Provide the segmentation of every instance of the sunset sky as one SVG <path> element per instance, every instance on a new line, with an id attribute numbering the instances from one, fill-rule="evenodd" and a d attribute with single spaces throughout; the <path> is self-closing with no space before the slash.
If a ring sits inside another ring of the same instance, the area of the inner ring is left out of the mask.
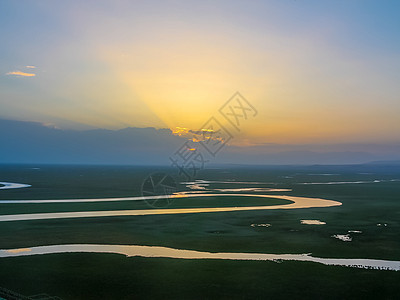
<path id="1" fill-rule="evenodd" d="M 183 127 L 197 130 L 238 90 L 258 111 L 258 115 L 244 124 L 236 143 L 252 145 L 268 143 L 298 144 L 305 143 L 392 143 L 400 141 L 400 1 L 303 1 L 299 0 L 273 1 L 6 1 L 0 1 L 0 119 L 35 121 L 66 129 L 145 127 L 168 128 Z"/>

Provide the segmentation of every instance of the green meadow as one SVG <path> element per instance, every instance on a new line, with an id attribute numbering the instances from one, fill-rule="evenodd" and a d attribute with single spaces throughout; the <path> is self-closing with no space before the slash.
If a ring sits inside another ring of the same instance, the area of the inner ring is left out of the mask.
<path id="1" fill-rule="evenodd" d="M 273 205 L 291 203 L 287 200 L 275 199 L 273 195 L 284 195 L 323 198 L 342 202 L 343 206 L 319 208 L 165 215 L 129 216 L 0 222 L 0 250 L 62 244 L 118 244 L 158 246 L 212 252 L 240 252 L 298 254 L 311 252 L 313 256 L 332 258 L 360 258 L 400 260 L 400 180 L 400 168 L 381 165 L 348 166 L 220 167 L 203 171 L 198 178 L 211 182 L 204 187 L 209 190 L 230 189 L 246 187 L 292 189 L 284 192 L 251 192 L 272 195 L 267 199 L 252 197 L 212 197 L 175 199 L 168 208 L 216 207 Z M 28 295 L 46 293 L 66 299 L 130 299 L 165 298 L 200 299 L 208 298 L 233 299 L 267 298 L 272 299 L 355 299 L 396 299 L 400 293 L 400 272 L 358 269 L 304 262 L 228 261 L 130 257 L 114 254 L 91 254 L 69 253 L 7 258 L 0 258 L 0 286 Z M 0 200 L 14 200 L 94 198 L 106 198 L 140 196 L 140 188 L 143 180 L 149 173 L 161 171 L 174 174 L 174 169 L 159 167 L 85 166 L 45 166 L 7 165 L 0 168 L 0 181 L 32 184 L 31 188 L 0 190 Z M 152 209 L 143 201 L 120 201 L 115 202 L 31 204 L 0 204 L 0 214 L 139 209 Z M 299 220 L 322 220 L 326 225 L 304 225 Z M 331 236 L 338 234 L 349 234 L 353 241 L 345 242 Z M 186 184 L 180 184 L 179 190 L 190 191 Z M 270 227 L 253 227 L 252 224 L 270 224 Z M 334 182 L 342 184 L 320 184 Z"/>

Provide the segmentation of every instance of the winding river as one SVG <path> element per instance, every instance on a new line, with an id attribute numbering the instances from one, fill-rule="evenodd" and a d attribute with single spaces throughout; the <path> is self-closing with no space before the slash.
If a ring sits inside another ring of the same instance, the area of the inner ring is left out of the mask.
<path id="1" fill-rule="evenodd" d="M 237 207 L 220 207 L 165 209 L 128 210 L 100 211 L 63 212 L 53 213 L 16 214 L 12 215 L 0 215 L 0 222 L 9 221 L 41 220 L 48 219 L 82 218 L 95 217 L 126 216 L 158 215 L 173 214 L 204 213 L 260 210 L 283 209 L 314 208 L 339 206 L 343 203 L 337 201 L 315 198 L 280 195 L 243 194 L 242 194 L 182 194 L 155 196 L 137 197 L 115 198 L 87 199 L 42 200 L 2 200 L 0 203 L 6 204 L 9 203 L 19 204 L 28 203 L 66 203 L 89 202 L 129 201 L 169 198 L 171 197 L 175 198 L 210 197 L 228 197 L 226 196 L 245 197 L 278 198 L 291 201 L 293 203 L 280 205 L 259 206 Z"/>
<path id="2" fill-rule="evenodd" d="M 154 246 L 124 245 L 78 244 L 70 244 L 68 245 L 53 245 L 15 249 L 6 249 L 0 250 L 0 258 L 61 253 L 114 253 L 128 256 L 157 257 L 183 259 L 211 259 L 234 260 L 281 261 L 298 261 L 313 262 L 328 265 L 334 265 L 361 268 L 400 271 L 400 261 L 368 259 L 322 258 L 314 257 L 309 254 L 275 254 L 253 253 L 213 253 Z M 245 194 L 178 193 L 171 195 L 138 197 L 81 199 L 41 200 L 1 200 L 0 204 L 55 203 L 107 202 L 118 201 L 137 201 L 168 198 L 213 197 L 255 197 L 284 199 L 292 202 L 288 204 L 264 206 L 193 208 L 171 209 L 124 210 L 106 211 L 92 211 L 47 213 L 0 215 L 0 222 L 34 220 L 96 217 L 127 216 L 178 214 L 201 213 L 283 209 L 316 208 L 339 206 L 343 203 L 327 199 L 279 195 Z M 31 185 L 4 182 L 0 182 L 3 186 L 0 189 L 23 188 Z"/>
<path id="3" fill-rule="evenodd" d="M 68 244 L 66 245 L 55 245 L 16 249 L 0 250 L 0 257 L 12 257 L 36 255 L 63 253 L 112 253 L 125 255 L 129 257 L 134 256 L 161 258 L 190 259 L 208 259 L 231 260 L 244 260 L 267 261 L 296 261 L 313 262 L 328 265 L 332 265 L 372 269 L 389 270 L 400 271 L 400 261 L 395 261 L 368 259 L 354 259 L 332 258 L 324 258 L 314 257 L 309 254 L 273 254 L 251 253 L 216 253 L 177 249 L 164 247 L 152 246 L 122 245 L 81 244 Z"/>
<path id="4" fill-rule="evenodd" d="M 31 185 L 18 183 L 2 182 L 0 182 L 0 186 L 1 184 L 0 189 L 11 189 L 24 188 L 31 187 Z"/>

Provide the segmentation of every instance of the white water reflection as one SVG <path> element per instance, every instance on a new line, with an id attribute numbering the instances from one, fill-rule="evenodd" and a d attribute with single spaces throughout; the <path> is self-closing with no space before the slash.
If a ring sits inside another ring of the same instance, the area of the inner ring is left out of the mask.
<path id="1" fill-rule="evenodd" d="M 271 224 L 267 223 L 262 223 L 260 224 L 251 224 L 251 227 L 268 227 L 273 226 Z"/>
<path id="2" fill-rule="evenodd" d="M 380 180 L 376 179 L 377 180 L 365 181 L 340 181 L 322 182 L 308 182 L 298 183 L 296 184 L 305 185 L 332 185 L 351 184 L 369 184 L 373 183 L 390 182 L 399 181 L 399 179 L 384 180 Z"/>
<path id="3" fill-rule="evenodd" d="M 189 185 L 194 184 L 208 184 L 212 183 L 223 184 L 273 184 L 268 182 L 263 182 L 245 181 L 219 181 L 201 180 L 194 180 L 196 181 L 186 182 L 181 182 L 181 184 L 185 184 Z"/>
<path id="4" fill-rule="evenodd" d="M 342 241 L 347 242 L 351 242 L 352 240 L 352 236 L 351 238 L 350 234 L 338 234 L 331 236 Z"/>
<path id="5" fill-rule="evenodd" d="M 358 230 L 348 230 L 348 233 L 362 233 L 362 231 Z"/>
<path id="6" fill-rule="evenodd" d="M 329 207 L 342 205 L 342 203 L 337 201 L 315 198 L 301 197 L 281 195 L 242 194 L 241 194 L 176 194 L 171 196 L 176 198 L 201 197 L 225 197 L 229 196 L 240 197 L 250 197 L 273 198 L 288 200 L 293 202 L 289 204 L 262 206 L 238 207 L 220 207 L 165 209 L 128 210 L 106 211 L 61 212 L 53 213 L 18 214 L 12 215 L 0 215 L 0 221 L 14 221 L 33 220 L 54 219 L 71 218 L 94 217 L 123 216 L 155 215 L 174 214 L 202 213 L 221 212 L 245 211 L 260 210 L 283 209 L 313 208 L 318 207 Z M 163 196 L 153 196 L 141 197 L 119 198 L 89 199 L 42 200 L 8 200 L 0 201 L 0 203 L 49 203 L 72 202 L 91 202 L 114 201 L 140 200 L 147 199 L 157 199 L 171 197 L 170 194 Z"/>
<path id="7" fill-rule="evenodd" d="M 369 259 L 354 259 L 332 258 L 324 258 L 314 257 L 309 254 L 274 254 L 252 253 L 213 253 L 154 246 L 118 245 L 83 244 L 71 244 L 67 245 L 59 245 L 43 246 L 28 248 L 18 249 L 0 250 L 0 257 L 12 257 L 36 255 L 62 253 L 112 253 L 125 255 L 129 257 L 133 256 L 184 259 L 211 259 L 234 260 L 278 261 L 296 261 L 313 262 L 328 265 L 333 265 L 359 268 L 378 269 L 391 270 L 400 271 L 400 261 L 396 261 Z"/>
<path id="8" fill-rule="evenodd" d="M 24 188 L 31 187 L 31 185 L 18 183 L 2 182 L 0 182 L 0 185 L 4 185 L 2 186 L 0 186 L 0 189 L 11 189 Z"/>
<path id="9" fill-rule="evenodd" d="M 327 223 L 319 220 L 300 220 L 301 224 L 312 225 L 324 225 Z"/>
<path id="10" fill-rule="evenodd" d="M 198 183 L 200 184 L 194 184 L 186 185 L 187 188 L 194 190 L 206 190 L 206 187 L 210 185 L 208 184 L 202 184 Z"/>
<path id="11" fill-rule="evenodd" d="M 213 191 L 224 192 L 240 192 L 244 191 L 249 192 L 285 192 L 292 191 L 292 189 L 276 188 L 228 188 L 226 189 L 213 189 Z"/>
<path id="12" fill-rule="evenodd" d="M 338 176 L 341 174 L 331 173 L 311 173 L 306 175 L 313 176 Z"/>

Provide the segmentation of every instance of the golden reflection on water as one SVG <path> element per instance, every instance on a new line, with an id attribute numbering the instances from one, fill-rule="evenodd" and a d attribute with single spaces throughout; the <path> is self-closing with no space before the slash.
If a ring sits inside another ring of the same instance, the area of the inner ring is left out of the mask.
<path id="1" fill-rule="evenodd" d="M 62 253 L 114 253 L 128 256 L 136 256 L 157 258 L 194 259 L 211 259 L 234 260 L 276 261 L 299 261 L 320 263 L 326 265 L 338 265 L 359 268 L 393 270 L 400 271 L 400 261 L 396 261 L 369 259 L 324 258 L 314 257 L 309 254 L 276 254 L 254 253 L 215 253 L 178 249 L 156 246 L 119 245 L 83 244 L 70 244 L 68 245 L 56 245 L 42 246 L 23 249 L 0 250 L 0 257 L 12 257 L 34 255 Z"/>
<path id="2" fill-rule="evenodd" d="M 176 198 L 201 197 L 231 196 L 271 198 L 283 199 L 291 201 L 293 203 L 288 204 L 261 206 L 225 207 L 186 208 L 172 209 L 156 209 L 134 210 L 97 211 L 64 212 L 46 213 L 26 214 L 4 215 L 0 215 L 0 221 L 16 221 L 31 220 L 54 219 L 71 218 L 94 217 L 121 216 L 134 216 L 151 215 L 174 214 L 203 213 L 229 212 L 240 211 L 265 210 L 280 209 L 296 209 L 301 208 L 324 207 L 339 206 L 343 203 L 336 201 L 318 198 L 314 198 L 280 195 L 243 194 L 181 194 L 179 195 L 172 195 Z M 130 198 L 112 198 L 112 201 L 125 201 Z M 146 199 L 158 199 L 162 196 L 156 196 L 154 197 L 146 197 Z M 104 202 L 107 199 L 97 199 Z M 89 199 L 95 203 L 96 199 Z M 62 200 L 65 202 L 69 200 Z"/>
<path id="3" fill-rule="evenodd" d="M 15 249 L 5 250 L 6 252 L 11 253 L 16 253 L 29 252 L 33 250 L 30 248 L 21 248 L 19 249 Z"/>

